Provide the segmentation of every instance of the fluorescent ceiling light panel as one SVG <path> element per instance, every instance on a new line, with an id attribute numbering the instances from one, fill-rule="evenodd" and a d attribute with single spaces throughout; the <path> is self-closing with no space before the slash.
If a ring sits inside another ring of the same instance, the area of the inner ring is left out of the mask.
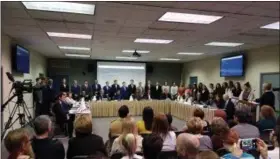
<path id="1" fill-rule="evenodd" d="M 27 2 L 22 2 L 27 9 L 36 10 L 50 11 L 57 12 L 63 12 L 72 13 L 85 14 L 94 15 L 95 5 L 93 4 L 71 3 L 73 2 L 39 2 L 25 1 Z"/>
<path id="2" fill-rule="evenodd" d="M 108 65 L 99 65 L 98 68 L 114 69 L 130 69 L 139 70 L 143 70 L 146 68 L 143 66 L 122 66 Z"/>
<path id="3" fill-rule="evenodd" d="M 219 46 L 230 47 L 234 47 L 239 46 L 244 44 L 245 43 L 240 43 L 226 42 L 211 42 L 204 45 L 213 46 Z"/>
<path id="4" fill-rule="evenodd" d="M 161 61 L 179 61 L 181 59 L 171 58 L 160 58 Z"/>
<path id="5" fill-rule="evenodd" d="M 90 51 L 90 48 L 84 47 L 79 47 L 65 46 L 59 46 L 60 49 L 75 50 L 81 50 L 86 51 Z"/>
<path id="6" fill-rule="evenodd" d="M 116 56 L 116 59 L 123 59 L 136 60 L 137 58 L 138 57 L 134 57 L 120 56 Z"/>
<path id="7" fill-rule="evenodd" d="M 171 12 L 167 12 L 158 20 L 161 21 L 173 22 L 190 23 L 205 24 L 209 24 L 222 18 L 224 16 L 215 16 L 209 15 L 195 14 L 183 13 Z"/>
<path id="8" fill-rule="evenodd" d="M 87 54 L 70 54 L 66 53 L 65 56 L 72 57 L 79 57 L 88 58 L 91 56 Z"/>
<path id="9" fill-rule="evenodd" d="M 145 50 L 136 50 L 136 53 L 137 52 L 141 54 L 151 53 L 149 52 L 151 51 Z M 135 51 L 135 50 L 122 50 L 123 53 L 134 53 Z"/>
<path id="10" fill-rule="evenodd" d="M 279 30 L 279 24 L 280 26 L 279 22 L 280 21 L 276 22 L 260 27 L 266 29 L 274 29 Z"/>
<path id="11" fill-rule="evenodd" d="M 92 35 L 84 34 L 78 34 L 66 33 L 52 32 L 47 32 L 48 35 L 52 37 L 57 37 L 70 38 L 85 39 L 91 39 L 92 37 Z"/>
<path id="12" fill-rule="evenodd" d="M 169 40 L 159 39 L 148 39 L 142 38 L 138 38 L 133 42 L 138 43 L 146 43 L 161 44 L 168 44 L 172 42 L 173 42 L 173 40 Z"/>
<path id="13" fill-rule="evenodd" d="M 205 53 L 192 52 L 180 52 L 176 54 L 181 55 L 201 55 Z"/>

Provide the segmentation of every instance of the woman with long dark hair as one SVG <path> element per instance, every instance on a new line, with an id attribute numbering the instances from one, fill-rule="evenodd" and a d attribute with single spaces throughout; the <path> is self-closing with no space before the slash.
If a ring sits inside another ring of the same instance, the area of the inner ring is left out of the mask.
<path id="1" fill-rule="evenodd" d="M 214 95 L 216 95 L 214 96 L 219 95 L 221 98 L 223 94 L 223 91 L 220 83 L 217 83 L 215 88 Z"/>
<path id="2" fill-rule="evenodd" d="M 138 133 L 151 133 L 153 120 L 154 114 L 154 112 L 152 108 L 148 106 L 149 107 L 145 107 L 143 110 L 142 116 L 143 120 L 137 122 Z"/>
<path id="3" fill-rule="evenodd" d="M 236 82 L 235 86 L 235 90 L 232 92 L 234 97 L 239 97 L 239 96 L 242 91 L 241 85 L 240 82 Z"/>

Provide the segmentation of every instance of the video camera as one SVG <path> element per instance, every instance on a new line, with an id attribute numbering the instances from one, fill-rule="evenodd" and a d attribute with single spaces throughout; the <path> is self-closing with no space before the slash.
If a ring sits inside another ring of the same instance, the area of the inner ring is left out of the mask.
<path id="1" fill-rule="evenodd" d="M 26 79 L 21 82 L 22 81 L 15 81 L 15 80 L 11 73 L 7 72 L 6 73 L 6 74 L 8 78 L 12 83 L 13 81 L 13 86 L 11 87 L 15 89 L 15 91 L 16 94 L 28 93 L 32 93 L 33 90 L 32 81 L 31 79 Z"/>

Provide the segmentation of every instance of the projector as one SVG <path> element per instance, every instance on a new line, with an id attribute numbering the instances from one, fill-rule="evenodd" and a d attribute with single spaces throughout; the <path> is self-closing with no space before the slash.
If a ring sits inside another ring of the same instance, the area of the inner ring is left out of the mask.
<path id="1" fill-rule="evenodd" d="M 133 54 L 131 55 L 134 57 L 141 57 L 141 54 L 140 54 L 135 50 Z"/>

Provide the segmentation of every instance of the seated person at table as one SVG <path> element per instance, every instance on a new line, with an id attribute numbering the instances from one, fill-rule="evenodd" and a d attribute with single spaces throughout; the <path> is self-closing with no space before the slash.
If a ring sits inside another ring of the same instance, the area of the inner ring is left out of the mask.
<path id="1" fill-rule="evenodd" d="M 143 140 L 142 136 L 138 135 L 137 128 L 134 119 L 130 118 L 127 118 L 123 120 L 122 125 L 122 134 L 114 140 L 113 145 L 112 143 L 111 153 L 110 153 L 111 155 L 115 153 L 125 153 L 125 150 L 123 146 L 123 139 L 127 134 L 131 133 L 135 135 L 136 141 L 136 152 L 141 152 L 142 150 L 142 140 Z"/>
<path id="2" fill-rule="evenodd" d="M 126 135 L 125 135 L 122 140 L 122 146 L 125 150 L 125 156 L 124 156 L 120 159 L 143 159 L 143 157 L 136 154 L 137 143 L 136 136 L 134 134 L 130 133 Z"/>
<path id="3" fill-rule="evenodd" d="M 119 89 L 113 97 L 112 100 L 118 100 L 118 101 L 122 99 L 122 97 Z"/>
<path id="4" fill-rule="evenodd" d="M 217 94 L 215 98 L 215 101 L 214 102 L 217 108 L 222 109 L 224 109 L 224 101 L 221 96 Z"/>
<path id="5" fill-rule="evenodd" d="M 172 131 L 169 130 L 169 126 L 168 121 L 166 115 L 162 113 L 158 113 L 154 118 L 153 120 L 152 129 L 152 133 L 153 133 L 160 136 L 163 140 L 164 141 L 163 144 L 162 151 L 174 151 L 176 147 L 176 134 Z"/>
<path id="6" fill-rule="evenodd" d="M 32 147 L 36 158 L 45 159 L 64 159 L 65 157 L 65 151 L 63 145 L 59 140 L 55 139 L 49 138 L 50 135 L 49 135 L 52 131 L 52 122 L 48 115 L 42 115 L 40 116 L 38 116 L 34 121 L 34 130 L 36 135 L 35 138 L 32 139 Z"/>
<path id="7" fill-rule="evenodd" d="M 137 122 L 138 133 L 140 134 L 144 134 L 151 133 L 152 128 L 152 124 L 154 116 L 154 112 L 152 108 L 150 107 L 145 107 L 143 110 L 142 116 L 143 120 Z"/>
<path id="8" fill-rule="evenodd" d="M 225 100 L 224 107 L 225 111 L 227 115 L 227 121 L 232 120 L 233 120 L 235 111 L 235 106 L 234 104 L 229 97 L 229 96 L 228 94 L 224 94 L 223 97 L 224 102 Z"/>
<path id="9" fill-rule="evenodd" d="M 141 99 L 143 98 L 139 89 L 136 89 L 136 93 L 135 93 L 133 98 L 139 101 L 139 100 L 143 100 Z"/>
<path id="10" fill-rule="evenodd" d="M 68 142 L 67 159 L 71 159 L 75 156 L 95 155 L 100 155 L 100 153 L 105 156 L 107 155 L 107 154 L 103 140 L 101 137 L 92 133 L 93 128 L 92 127 L 92 117 L 86 114 L 84 114 L 77 117 L 74 122 L 74 127 L 76 135 L 76 137 L 70 138 Z"/>
<path id="11" fill-rule="evenodd" d="M 78 100 L 81 92 L 81 88 L 78 84 L 77 80 L 74 80 L 73 85 L 71 87 L 71 91 L 73 95 L 73 99 L 76 100 Z"/>
<path id="12" fill-rule="evenodd" d="M 199 139 L 200 143 L 199 150 L 202 151 L 211 150 L 213 149 L 212 142 L 209 136 L 207 135 L 202 135 L 203 129 L 203 124 L 202 120 L 198 117 L 194 117 L 189 121 L 188 121 L 187 125 L 188 129 L 187 127 L 187 132 L 197 136 Z"/>
<path id="13" fill-rule="evenodd" d="M 160 154 L 161 151 L 163 146 L 163 141 L 161 137 L 157 135 L 153 134 L 152 134 L 148 136 L 143 139 L 142 144 L 143 150 L 143 154 L 145 159 L 157 159 L 159 154 Z"/>
<path id="14" fill-rule="evenodd" d="M 169 92 L 168 93 L 168 89 L 165 89 L 163 94 L 162 94 L 160 99 L 164 100 L 169 99 L 171 99 L 171 96 Z"/>
<path id="15" fill-rule="evenodd" d="M 255 126 L 248 123 L 251 121 L 252 117 L 250 114 L 250 109 L 244 106 L 242 107 L 238 107 L 236 110 L 234 117 L 235 121 L 237 121 L 238 124 L 235 126 L 230 129 L 232 129 L 236 131 L 241 139 L 250 138 L 258 138 L 260 137 L 260 133 L 258 128 Z"/>
<path id="16" fill-rule="evenodd" d="M 66 93 L 64 92 L 59 94 L 58 99 L 53 107 L 53 111 L 55 115 L 56 119 L 56 123 L 60 126 L 61 130 L 64 130 L 64 125 L 67 121 L 67 116 L 69 109 L 69 105 L 64 102 L 66 97 Z"/>
<path id="17" fill-rule="evenodd" d="M 206 104 L 210 106 L 215 106 L 215 102 L 214 95 L 215 94 L 211 93 L 209 94 L 209 98 Z"/>
<path id="18" fill-rule="evenodd" d="M 68 105 L 72 105 L 77 102 L 72 98 L 72 94 L 73 93 L 69 92 L 67 94 L 67 98 L 66 96 L 65 101 Z"/>
<path id="19" fill-rule="evenodd" d="M 110 90 L 111 88 L 108 81 L 107 81 L 105 86 L 103 88 L 103 98 L 105 98 L 109 99 L 110 94 Z"/>
<path id="20" fill-rule="evenodd" d="M 144 94 L 143 99 L 150 100 L 152 99 L 151 90 L 146 90 L 148 91 Z"/>
<path id="21" fill-rule="evenodd" d="M 122 85 L 121 89 L 120 87 L 120 91 L 121 99 L 125 100 L 123 99 L 129 99 L 128 92 L 129 94 L 128 89 L 125 82 L 123 82 Z"/>
<path id="22" fill-rule="evenodd" d="M 261 118 L 257 123 L 257 127 L 259 128 L 260 132 L 266 129 L 274 129 L 276 125 L 276 120 L 275 113 L 272 107 L 267 105 L 263 105 L 261 108 Z"/>
<path id="23" fill-rule="evenodd" d="M 169 130 L 172 131 L 177 131 L 178 129 L 172 125 L 173 118 L 171 114 L 170 113 L 166 114 L 166 115 L 169 125 Z"/>
<path id="24" fill-rule="evenodd" d="M 110 91 L 110 96 L 113 100 L 113 98 L 116 94 L 119 89 L 120 91 L 120 86 L 118 85 L 118 81 L 116 80 L 114 80 L 114 84 L 112 84 Z"/>
<path id="25" fill-rule="evenodd" d="M 200 144 L 198 139 L 197 136 L 187 133 L 182 133 L 177 137 L 176 146 L 176 150 L 179 157 L 180 155 L 180 159 L 195 159 L 199 152 L 199 146 Z"/>
<path id="26" fill-rule="evenodd" d="M 110 136 L 119 135 L 122 133 L 122 123 L 124 119 L 128 116 L 129 112 L 129 108 L 125 105 L 124 105 L 120 107 L 118 111 L 119 118 L 112 121 L 110 125 L 110 131 L 109 129 Z"/>

